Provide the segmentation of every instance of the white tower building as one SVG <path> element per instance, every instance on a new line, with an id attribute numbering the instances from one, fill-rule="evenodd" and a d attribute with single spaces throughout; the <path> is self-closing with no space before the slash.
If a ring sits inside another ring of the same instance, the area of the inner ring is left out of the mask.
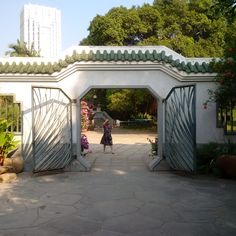
<path id="1" fill-rule="evenodd" d="M 40 52 L 40 56 L 45 57 L 57 57 L 61 52 L 61 11 L 55 8 L 37 5 L 31 4 L 25 4 L 20 16 L 20 37 L 21 41 L 27 42 L 26 43 L 29 48 L 34 42 L 34 47 L 36 51 Z"/>

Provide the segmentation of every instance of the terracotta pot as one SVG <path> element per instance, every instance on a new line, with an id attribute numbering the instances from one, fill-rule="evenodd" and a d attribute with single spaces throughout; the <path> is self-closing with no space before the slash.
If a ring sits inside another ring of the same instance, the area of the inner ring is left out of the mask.
<path id="1" fill-rule="evenodd" d="M 220 156 L 217 160 L 219 166 L 222 171 L 226 177 L 233 178 L 235 178 L 236 180 L 236 155 L 224 155 Z"/>
<path id="2" fill-rule="evenodd" d="M 17 156 L 14 156 L 10 158 L 5 158 L 4 161 L 3 166 L 7 166 L 8 167 L 13 171 L 10 172 L 19 173 L 23 171 L 24 163 L 23 158 L 19 155 L 15 155 Z"/>

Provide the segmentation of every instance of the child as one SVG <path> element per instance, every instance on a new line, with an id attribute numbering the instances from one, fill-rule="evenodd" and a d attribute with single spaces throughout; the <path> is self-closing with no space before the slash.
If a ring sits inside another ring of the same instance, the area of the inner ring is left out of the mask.
<path id="1" fill-rule="evenodd" d="M 89 151 L 90 152 L 89 149 L 89 143 L 86 135 L 84 134 L 82 134 L 81 137 L 81 153 L 84 157 Z M 85 148 L 87 151 L 88 149 L 88 152 L 86 153 L 84 153 Z"/>
<path id="2" fill-rule="evenodd" d="M 111 133 L 112 127 L 109 123 L 109 122 L 108 118 L 103 124 L 103 127 L 104 131 L 103 136 L 102 136 L 100 144 L 103 144 L 103 149 L 105 154 L 105 150 L 106 146 L 110 146 L 112 154 L 114 154 L 113 149 L 113 144 L 112 137 Z"/>

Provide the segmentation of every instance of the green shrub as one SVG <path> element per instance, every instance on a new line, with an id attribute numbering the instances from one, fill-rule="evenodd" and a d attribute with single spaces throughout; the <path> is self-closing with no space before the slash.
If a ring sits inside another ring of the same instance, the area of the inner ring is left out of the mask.
<path id="1" fill-rule="evenodd" d="M 198 148 L 197 149 L 197 170 L 199 173 L 203 173 L 205 174 L 209 173 L 213 171 L 213 168 L 217 168 L 215 166 L 215 162 L 217 158 L 220 154 L 221 153 L 221 149 L 218 143 L 210 142 L 210 143 L 202 145 Z"/>
<path id="2" fill-rule="evenodd" d="M 7 156 L 8 153 L 16 148 L 19 142 L 17 141 L 15 141 L 15 137 L 13 133 L 7 131 L 11 124 L 12 123 L 6 122 L 8 121 L 4 119 L 0 119 L 0 165 L 2 165 L 4 161 L 4 160 Z"/>
<path id="3" fill-rule="evenodd" d="M 211 142 L 207 144 L 203 144 L 197 148 L 197 172 L 205 174 L 212 173 L 218 176 L 221 176 L 221 171 L 217 163 L 217 159 L 220 155 L 225 154 L 236 154 L 236 145 L 228 140 L 228 142 L 223 144 L 220 144 L 215 142 Z"/>

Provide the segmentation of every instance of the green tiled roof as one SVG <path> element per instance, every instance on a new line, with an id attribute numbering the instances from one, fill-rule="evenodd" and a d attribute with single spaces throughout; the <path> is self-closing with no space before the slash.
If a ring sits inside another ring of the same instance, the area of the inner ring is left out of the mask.
<path id="1" fill-rule="evenodd" d="M 11 65 L 9 62 L 4 63 L 0 62 L 0 74 L 17 73 L 24 74 L 22 73 L 33 74 L 47 74 L 49 75 L 55 72 L 60 72 L 62 69 L 67 67 L 67 66 L 76 62 L 129 62 L 147 62 L 149 61 L 155 63 L 166 63 L 176 68 L 180 71 L 183 71 L 187 73 L 212 73 L 210 66 L 209 68 L 209 63 L 204 62 L 200 64 L 199 62 L 195 62 L 194 64 L 190 62 L 185 63 L 185 62 L 178 59 L 174 60 L 172 56 L 167 56 L 164 50 L 159 53 L 154 49 L 151 53 L 148 49 L 143 53 L 140 49 L 138 52 L 134 51 L 128 52 L 127 50 L 123 51 L 118 50 L 116 53 L 112 50 L 108 52 L 105 50 L 103 51 L 97 50 L 95 54 L 92 50 L 87 54 L 84 50 L 80 53 L 73 51 L 73 54 L 70 56 L 66 56 L 64 60 L 61 59 L 56 62 L 52 63 L 51 62 L 47 63 L 41 62 L 41 64 L 27 62 L 26 64 L 21 63 L 17 64 L 14 61 Z"/>

